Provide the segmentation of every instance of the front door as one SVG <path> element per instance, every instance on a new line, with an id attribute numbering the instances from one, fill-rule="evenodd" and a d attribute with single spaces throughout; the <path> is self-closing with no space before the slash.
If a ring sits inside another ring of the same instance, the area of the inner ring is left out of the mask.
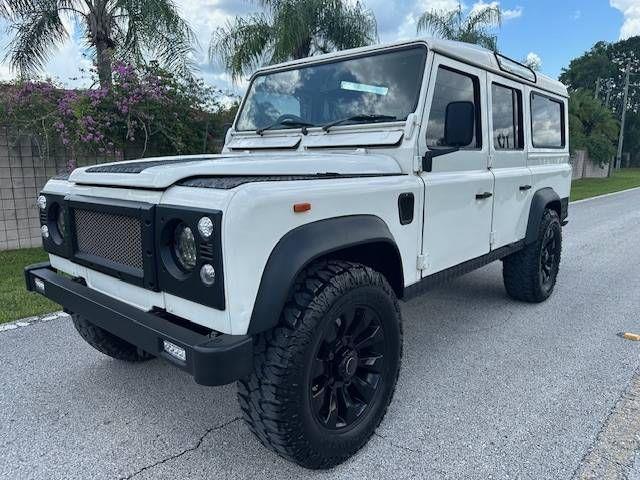
<path id="1" fill-rule="evenodd" d="M 432 161 L 431 171 L 424 171 L 421 175 L 425 182 L 425 211 L 423 239 L 423 253 L 426 263 L 423 275 L 431 274 L 483 255 L 490 251 L 490 241 L 494 184 L 494 177 L 488 168 L 489 140 L 486 131 L 487 120 L 486 107 L 486 72 L 435 54 L 427 101 L 419 143 L 420 153 L 446 147 L 444 127 L 447 105 L 453 102 L 473 102 L 476 110 L 475 121 L 475 134 L 471 143 L 456 152 L 436 157 Z"/>
<path id="2" fill-rule="evenodd" d="M 491 156 L 490 167 L 495 179 L 493 221 L 492 232 L 492 248 L 495 249 L 520 240 L 525 236 L 528 219 L 529 205 L 533 191 L 531 173 L 526 164 L 524 116 L 523 111 L 523 91 L 522 86 L 503 77 L 488 74 L 488 90 L 489 124 Z"/>

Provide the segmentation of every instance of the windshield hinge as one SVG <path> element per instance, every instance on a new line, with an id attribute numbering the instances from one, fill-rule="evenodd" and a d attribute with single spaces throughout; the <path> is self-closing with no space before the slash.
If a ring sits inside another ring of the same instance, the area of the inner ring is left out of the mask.
<path id="1" fill-rule="evenodd" d="M 417 269 L 422 271 L 423 270 L 427 270 L 428 268 L 428 255 L 424 254 L 419 254 L 417 257 Z"/>

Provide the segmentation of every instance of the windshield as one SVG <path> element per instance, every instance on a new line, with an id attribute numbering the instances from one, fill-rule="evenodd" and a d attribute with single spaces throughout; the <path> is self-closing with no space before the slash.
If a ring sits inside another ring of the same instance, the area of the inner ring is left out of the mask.
<path id="1" fill-rule="evenodd" d="M 278 128 L 299 128 L 303 124 L 318 126 L 353 117 L 361 117 L 340 122 L 344 124 L 381 121 L 388 116 L 401 121 L 414 111 L 418 102 L 427 49 L 422 45 L 384 53 L 320 64 L 256 76 L 249 88 L 243 108 L 239 116 L 236 128 L 241 131 L 264 129 L 282 121 Z"/>

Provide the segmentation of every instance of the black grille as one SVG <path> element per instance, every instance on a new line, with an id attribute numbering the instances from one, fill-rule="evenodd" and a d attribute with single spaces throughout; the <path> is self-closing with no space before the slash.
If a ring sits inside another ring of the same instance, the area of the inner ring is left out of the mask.
<path id="1" fill-rule="evenodd" d="M 92 255 L 121 265 L 141 270 L 144 266 L 142 239 L 142 227 L 140 218 L 77 208 L 73 210 L 76 241 L 76 253 Z"/>

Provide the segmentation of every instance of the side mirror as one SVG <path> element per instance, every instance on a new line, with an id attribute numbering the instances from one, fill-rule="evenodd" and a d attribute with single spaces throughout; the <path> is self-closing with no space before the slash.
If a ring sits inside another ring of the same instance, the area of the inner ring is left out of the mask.
<path id="1" fill-rule="evenodd" d="M 446 108 L 444 133 L 446 145 L 450 147 L 464 147 L 470 145 L 473 139 L 475 127 L 475 107 L 473 103 L 468 101 L 450 102 Z"/>

